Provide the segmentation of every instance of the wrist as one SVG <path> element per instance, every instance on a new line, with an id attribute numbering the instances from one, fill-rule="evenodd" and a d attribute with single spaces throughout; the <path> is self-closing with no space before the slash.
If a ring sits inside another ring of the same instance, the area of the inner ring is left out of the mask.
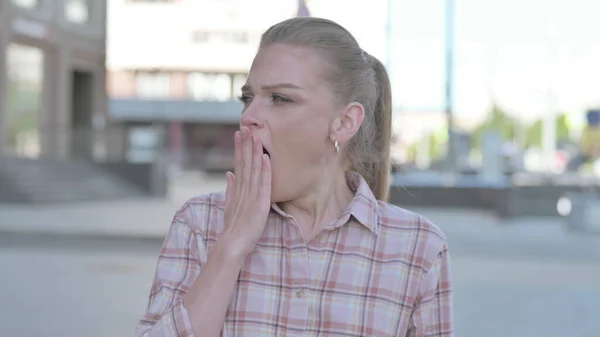
<path id="1" fill-rule="evenodd" d="M 224 235 L 220 238 L 219 238 L 214 248 L 214 252 L 218 257 L 218 259 L 224 263 L 240 265 L 241 266 L 251 251 L 251 250 L 244 248 L 243 244 L 241 244 L 239 239 L 231 237 L 227 235 Z"/>

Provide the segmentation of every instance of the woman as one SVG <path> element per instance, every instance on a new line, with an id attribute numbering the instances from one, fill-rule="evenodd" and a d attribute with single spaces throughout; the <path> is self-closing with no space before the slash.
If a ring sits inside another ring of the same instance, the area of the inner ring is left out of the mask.
<path id="1" fill-rule="evenodd" d="M 290 19 L 275 25 L 264 33 L 240 98 L 243 103 L 240 131 L 235 134 L 235 172 L 227 174 L 227 192 L 197 196 L 187 202 L 176 214 L 160 255 L 148 308 L 136 331 L 138 336 L 453 336 L 449 259 L 445 238 L 438 228 L 419 216 L 384 202 L 387 198 L 391 131 L 391 96 L 389 80 L 384 67 L 378 60 L 364 52 L 349 32 L 337 24 L 324 19 L 303 17 Z"/>

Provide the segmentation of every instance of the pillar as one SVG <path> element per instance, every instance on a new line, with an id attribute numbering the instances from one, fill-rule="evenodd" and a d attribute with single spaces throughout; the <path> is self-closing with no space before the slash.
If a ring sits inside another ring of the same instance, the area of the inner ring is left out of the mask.
<path id="1" fill-rule="evenodd" d="M 5 147 L 7 132 L 7 119 L 8 99 L 7 94 L 8 89 L 7 87 L 8 81 L 6 52 L 10 37 L 10 32 L 6 10 L 5 8 L 4 11 L 0 11 L 0 156 L 5 155 Z"/>
<path id="2" fill-rule="evenodd" d="M 44 96 L 45 106 L 43 110 L 42 124 L 45 145 L 43 149 L 43 155 L 57 158 L 68 158 L 70 154 L 71 131 L 70 126 L 71 98 L 71 91 L 72 81 L 70 67 L 69 51 L 66 46 L 57 46 L 54 48 L 45 50 L 44 69 Z"/>

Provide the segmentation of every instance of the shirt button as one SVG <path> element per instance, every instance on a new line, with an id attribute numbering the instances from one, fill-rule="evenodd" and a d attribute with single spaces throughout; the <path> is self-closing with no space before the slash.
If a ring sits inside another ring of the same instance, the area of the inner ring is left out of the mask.
<path id="1" fill-rule="evenodd" d="M 301 298 L 303 295 L 303 291 L 304 290 L 301 289 L 297 290 L 296 294 L 297 298 Z"/>

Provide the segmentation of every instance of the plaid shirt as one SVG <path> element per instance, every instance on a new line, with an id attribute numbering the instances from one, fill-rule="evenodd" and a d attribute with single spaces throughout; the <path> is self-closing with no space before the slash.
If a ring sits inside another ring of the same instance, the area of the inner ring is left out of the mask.
<path id="1" fill-rule="evenodd" d="M 240 272 L 235 293 L 227 313 L 221 336 L 429 336 L 444 337 L 453 336 L 452 302 L 449 257 L 445 237 L 437 227 L 422 217 L 395 206 L 376 200 L 367 184 L 358 174 L 348 173 L 348 183 L 357 193 L 339 220 L 330 224 L 311 242 L 306 243 L 293 219 L 274 204 L 263 234 L 254 251 L 247 259 Z M 224 193 L 214 193 L 192 198 L 176 214 L 160 254 L 147 310 L 136 330 L 136 336 L 160 337 L 169 336 L 195 336 L 188 314 L 181 300 L 201 270 L 223 229 Z"/>

